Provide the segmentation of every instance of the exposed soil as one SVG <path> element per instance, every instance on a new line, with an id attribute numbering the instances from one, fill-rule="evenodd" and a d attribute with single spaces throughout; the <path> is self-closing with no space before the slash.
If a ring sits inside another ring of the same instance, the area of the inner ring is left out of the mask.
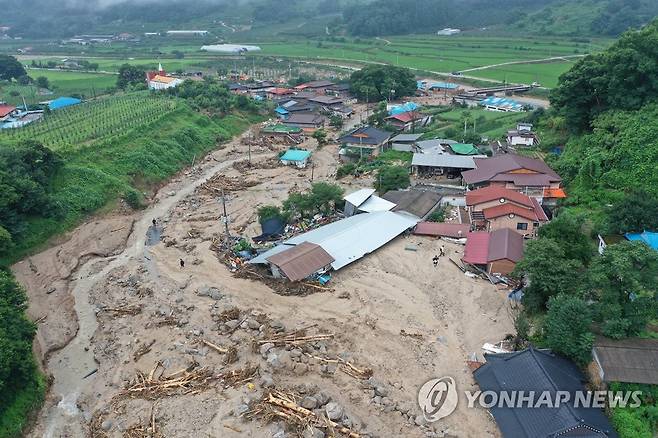
<path id="1" fill-rule="evenodd" d="M 496 426 L 485 411 L 460 405 L 455 413 L 440 422 L 425 425 L 415 401 L 419 387 L 430 378 L 452 375 L 461 391 L 475 385 L 465 361 L 486 342 L 497 341 L 512 330 L 504 292 L 480 279 L 468 278 L 444 257 L 435 269 L 431 260 L 443 244 L 454 259 L 461 257 L 462 247 L 417 236 L 403 237 L 333 275 L 331 290 L 301 297 L 278 295 L 262 282 L 236 278 L 211 249 L 213 239 L 224 231 L 217 193 L 203 185 L 208 178 L 221 173 L 233 186 L 227 200 L 231 233 L 252 237 L 260 234 L 255 212 L 261 205 L 283 202 L 291 190 L 309 188 L 312 180 L 332 180 L 337 166 L 337 145 L 315 150 L 315 141 L 309 140 L 303 146 L 313 150 L 314 169 L 234 167 L 234 163 L 245 159 L 245 146 L 237 139 L 161 189 L 151 207 L 132 216 L 101 219 L 79 227 L 67 242 L 13 266 L 16 276 L 28 289 L 32 318 L 47 317 L 39 325 L 37 343 L 46 371 L 55 378 L 47 402 L 29 436 L 62 437 L 97 436 L 238 437 L 324 436 L 325 428 L 307 430 L 280 417 L 272 421 L 258 412 L 268 391 L 279 390 L 322 418 L 326 417 L 361 436 L 381 437 L 500 436 Z M 347 192 L 371 184 L 368 179 L 341 181 Z M 251 149 L 255 163 L 272 158 L 274 151 Z M 295 334 L 292 344 L 286 335 L 305 327 L 304 334 Z M 150 223 L 159 220 L 155 230 Z"/>

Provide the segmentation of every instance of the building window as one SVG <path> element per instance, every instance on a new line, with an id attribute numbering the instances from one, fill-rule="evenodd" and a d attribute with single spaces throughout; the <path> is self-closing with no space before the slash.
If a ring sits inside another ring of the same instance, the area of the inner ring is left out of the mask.
<path id="1" fill-rule="evenodd" d="M 517 230 L 527 230 L 528 228 L 528 223 L 517 223 Z"/>
<path id="2" fill-rule="evenodd" d="M 538 228 L 540 224 L 538 223 L 540 222 L 534 222 L 533 225 L 534 228 Z"/>

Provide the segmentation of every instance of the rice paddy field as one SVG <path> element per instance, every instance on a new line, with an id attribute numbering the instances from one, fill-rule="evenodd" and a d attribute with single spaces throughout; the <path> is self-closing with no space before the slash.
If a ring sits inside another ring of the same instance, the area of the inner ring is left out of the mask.
<path id="1" fill-rule="evenodd" d="M 606 39 L 572 39 L 552 37 L 542 38 L 523 38 L 470 35 L 444 37 L 436 36 L 409 36 L 347 41 L 259 42 L 263 52 L 251 56 L 263 56 L 267 55 L 319 60 L 332 60 L 337 62 L 384 63 L 403 66 L 430 73 L 447 74 L 458 71 L 469 77 L 489 79 L 501 82 L 527 83 L 538 82 L 547 87 L 555 87 L 559 76 L 571 67 L 578 58 L 586 54 L 601 51 L 610 43 Z M 499 64 L 516 63 L 511 65 Z"/>
<path id="2" fill-rule="evenodd" d="M 328 36 L 308 38 L 290 36 L 283 31 L 267 35 L 252 31 L 225 35 L 228 43 L 257 44 L 263 50 L 242 56 L 256 63 L 293 59 L 340 65 L 362 65 L 366 63 L 384 63 L 408 67 L 422 74 L 446 75 L 459 71 L 468 79 L 528 84 L 536 81 L 546 88 L 554 88 L 560 75 L 567 70 L 582 56 L 604 50 L 612 40 L 597 38 L 540 37 L 503 36 L 476 31 L 454 36 L 418 35 L 366 38 L 334 37 Z M 207 67 L 218 61 L 233 60 L 236 56 L 200 52 L 202 41 L 184 39 L 158 38 L 154 40 L 145 39 L 140 44 L 118 43 L 106 46 L 86 47 L 83 54 L 78 47 L 66 46 L 57 48 L 59 54 L 47 53 L 52 47 L 44 47 L 43 56 L 33 55 L 26 59 L 56 59 L 65 56 L 89 60 L 99 64 L 99 71 L 116 72 L 122 64 L 128 63 L 146 68 L 155 68 L 160 61 L 168 71 L 184 70 Z M 83 77 L 85 73 L 67 72 L 48 72 L 64 91 L 82 87 L 89 92 L 91 87 L 82 82 L 95 83 L 94 88 L 102 88 L 114 81 L 105 75 Z M 174 56 L 174 52 L 183 52 L 184 58 Z M 32 76 L 41 74 L 33 71 Z M 0 52 L 4 49 L 0 43 Z"/>

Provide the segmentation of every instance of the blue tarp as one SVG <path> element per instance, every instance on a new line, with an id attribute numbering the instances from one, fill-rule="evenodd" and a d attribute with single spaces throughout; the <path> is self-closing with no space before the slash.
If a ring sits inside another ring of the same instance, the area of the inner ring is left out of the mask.
<path id="1" fill-rule="evenodd" d="M 285 115 L 289 114 L 289 110 L 288 112 L 285 108 L 278 106 L 275 110 L 275 112 L 281 115 Z"/>
<path id="2" fill-rule="evenodd" d="M 505 98 L 501 98 L 492 96 L 487 98 L 480 102 L 480 105 L 485 106 L 489 106 L 497 108 L 510 110 L 515 111 L 519 111 L 523 110 L 523 104 L 513 100 Z"/>
<path id="3" fill-rule="evenodd" d="M 289 149 L 280 159 L 284 161 L 294 161 L 292 162 L 302 161 L 306 160 L 311 155 L 311 151 Z"/>
<path id="4" fill-rule="evenodd" d="M 82 101 L 79 99 L 71 97 L 61 97 L 49 102 L 48 106 L 50 110 L 55 110 L 71 106 L 80 104 Z"/>
<path id="5" fill-rule="evenodd" d="M 647 245 L 653 249 L 658 251 L 658 232 L 645 231 L 642 233 L 626 233 L 624 237 L 630 241 L 639 241 L 643 242 Z"/>
<path id="6" fill-rule="evenodd" d="M 406 103 L 401 105 L 397 105 L 390 108 L 389 110 L 389 114 L 392 115 L 396 115 L 417 110 L 420 106 L 417 104 L 413 102 L 408 102 Z"/>

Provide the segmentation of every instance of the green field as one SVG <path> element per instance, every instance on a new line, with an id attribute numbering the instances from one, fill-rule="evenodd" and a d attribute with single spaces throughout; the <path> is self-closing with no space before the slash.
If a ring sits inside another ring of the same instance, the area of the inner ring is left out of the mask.
<path id="1" fill-rule="evenodd" d="M 519 64 L 497 67 L 492 65 L 510 62 L 533 61 L 557 57 L 571 57 L 599 51 L 609 45 L 607 40 L 576 41 L 563 38 L 524 38 L 472 36 L 465 35 L 449 37 L 429 36 L 411 36 L 390 38 L 342 41 L 271 42 L 260 42 L 263 52 L 250 56 L 263 56 L 267 55 L 319 60 L 333 60 L 339 63 L 385 63 L 403 66 L 426 72 L 444 74 L 478 67 L 493 66 L 486 69 L 463 73 L 467 76 L 504 81 L 523 83 L 541 82 L 550 87 L 555 86 L 558 77 L 572 66 L 575 58 L 542 63 Z"/>
<path id="2" fill-rule="evenodd" d="M 48 78 L 52 94 L 42 94 L 36 86 L 32 85 L 21 86 L 16 83 L 0 82 L 0 101 L 5 101 L 14 104 L 22 104 L 23 97 L 29 105 L 63 96 L 73 95 L 80 95 L 86 97 L 102 94 L 108 89 L 114 87 L 116 83 L 116 75 L 111 74 L 91 73 L 87 73 L 68 71 L 62 71 L 40 70 L 30 69 L 27 74 L 34 79 L 42 76 Z"/>

